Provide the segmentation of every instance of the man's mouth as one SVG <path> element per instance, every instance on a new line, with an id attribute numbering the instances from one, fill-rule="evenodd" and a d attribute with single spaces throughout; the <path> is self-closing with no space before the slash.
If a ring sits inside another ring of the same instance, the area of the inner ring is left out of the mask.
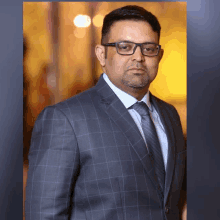
<path id="1" fill-rule="evenodd" d="M 146 70 L 141 68 L 130 68 L 132 69 L 128 69 L 128 71 L 135 71 L 137 73 L 141 73 L 146 72 Z"/>
<path id="2" fill-rule="evenodd" d="M 144 71 L 144 69 L 140 68 L 132 68 L 128 70 L 140 70 Z"/>

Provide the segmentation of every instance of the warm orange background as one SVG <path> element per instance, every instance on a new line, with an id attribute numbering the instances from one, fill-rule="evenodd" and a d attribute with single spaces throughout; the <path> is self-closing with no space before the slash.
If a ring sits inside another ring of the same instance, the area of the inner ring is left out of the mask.
<path id="1" fill-rule="evenodd" d="M 91 15 L 91 7 L 93 10 L 93 18 L 97 15 L 101 15 L 97 22 L 102 24 L 102 17 L 114 9 L 126 5 L 135 4 L 143 7 L 150 11 L 157 16 L 162 27 L 160 44 L 164 50 L 164 56 L 160 64 L 158 75 L 156 79 L 152 84 L 150 88 L 151 92 L 158 97 L 175 105 L 177 108 L 181 117 L 184 132 L 186 135 L 186 2 L 113 2 L 91 2 L 62 2 L 58 3 L 59 11 L 59 26 L 51 27 L 51 2 L 23 2 L 23 31 L 28 43 L 28 49 L 26 61 L 26 70 L 29 81 L 28 102 L 32 109 L 32 115 L 35 119 L 44 106 L 44 102 L 40 94 L 44 92 L 40 90 L 40 79 L 44 67 L 50 65 L 50 70 L 55 64 L 58 73 L 55 73 L 57 80 L 56 88 L 51 89 L 55 96 L 51 103 L 60 101 L 88 88 L 94 84 L 94 78 L 98 78 L 102 72 L 100 67 L 96 58 L 91 59 L 92 50 L 94 50 L 95 44 L 100 43 L 101 33 L 101 27 L 91 26 L 84 28 L 78 28 L 74 25 L 73 20 L 77 14 L 83 14 Z M 52 28 L 56 28 L 59 36 L 56 52 L 58 54 L 54 64 L 53 51 L 53 43 Z M 47 70 L 47 79 L 53 81 L 49 70 Z M 93 69 L 92 62 L 94 63 Z"/>

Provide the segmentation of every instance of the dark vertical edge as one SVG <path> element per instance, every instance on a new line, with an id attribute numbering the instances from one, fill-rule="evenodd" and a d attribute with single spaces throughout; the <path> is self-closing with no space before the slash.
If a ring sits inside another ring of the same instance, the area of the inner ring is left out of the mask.
<path id="1" fill-rule="evenodd" d="M 62 83 L 62 79 L 60 73 L 59 57 L 60 41 L 60 33 L 59 35 L 60 27 L 59 29 L 60 25 L 60 7 L 59 2 L 51 2 L 50 21 L 49 21 L 51 25 L 51 33 L 52 53 L 52 59 L 51 74 L 55 75 L 54 76 L 55 81 L 56 81 L 54 89 L 54 103 L 61 101 L 62 97 L 60 89 L 60 83 Z"/>
<path id="2" fill-rule="evenodd" d="M 23 170 L 23 116 L 22 118 L 23 112 L 23 66 L 22 68 L 23 52 L 22 13 L 22 2 L 9 2 L 2 1 L 0 4 L 0 25 L 1 29 L 0 40 L 0 98 L 0 157 L 0 219 L 9 220 L 13 219 L 22 220 L 22 206 L 23 202 L 22 198 L 23 180 L 22 176 Z"/>
<path id="3" fill-rule="evenodd" d="M 95 85 L 97 81 L 98 80 L 96 76 L 97 74 L 96 75 L 97 67 L 97 62 L 98 64 L 95 52 L 95 48 L 97 41 L 96 31 L 95 28 L 96 28 L 93 23 L 93 21 L 92 21 L 95 15 L 96 9 L 97 4 L 98 6 L 98 2 L 90 2 L 89 5 L 90 3 L 90 8 L 89 12 L 90 10 L 91 24 L 91 45 L 90 49 L 91 55 L 91 63 L 92 73 L 93 85 Z"/>

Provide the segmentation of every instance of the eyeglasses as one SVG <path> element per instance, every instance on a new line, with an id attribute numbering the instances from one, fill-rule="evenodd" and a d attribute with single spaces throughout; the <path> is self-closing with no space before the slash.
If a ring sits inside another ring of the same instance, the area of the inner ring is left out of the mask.
<path id="1" fill-rule="evenodd" d="M 142 55 L 150 57 L 153 57 L 158 55 L 161 48 L 161 45 L 159 45 L 155 43 L 137 43 L 122 41 L 124 42 L 119 42 L 103 44 L 101 45 L 106 46 L 112 46 L 116 47 L 117 53 L 121 55 L 133 55 L 135 52 L 137 47 L 139 46 L 141 49 Z"/>

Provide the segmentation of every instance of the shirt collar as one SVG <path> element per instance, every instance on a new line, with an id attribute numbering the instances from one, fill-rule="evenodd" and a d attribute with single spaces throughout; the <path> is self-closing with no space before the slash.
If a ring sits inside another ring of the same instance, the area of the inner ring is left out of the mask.
<path id="1" fill-rule="evenodd" d="M 123 91 L 117 87 L 113 84 L 105 73 L 104 72 L 103 77 L 106 82 L 110 87 L 113 91 L 118 97 L 127 109 L 129 108 L 138 101 L 137 99 Z M 147 105 L 150 111 L 152 111 L 153 110 L 150 102 L 149 91 L 148 91 L 142 99 L 141 101 L 145 102 Z"/>

